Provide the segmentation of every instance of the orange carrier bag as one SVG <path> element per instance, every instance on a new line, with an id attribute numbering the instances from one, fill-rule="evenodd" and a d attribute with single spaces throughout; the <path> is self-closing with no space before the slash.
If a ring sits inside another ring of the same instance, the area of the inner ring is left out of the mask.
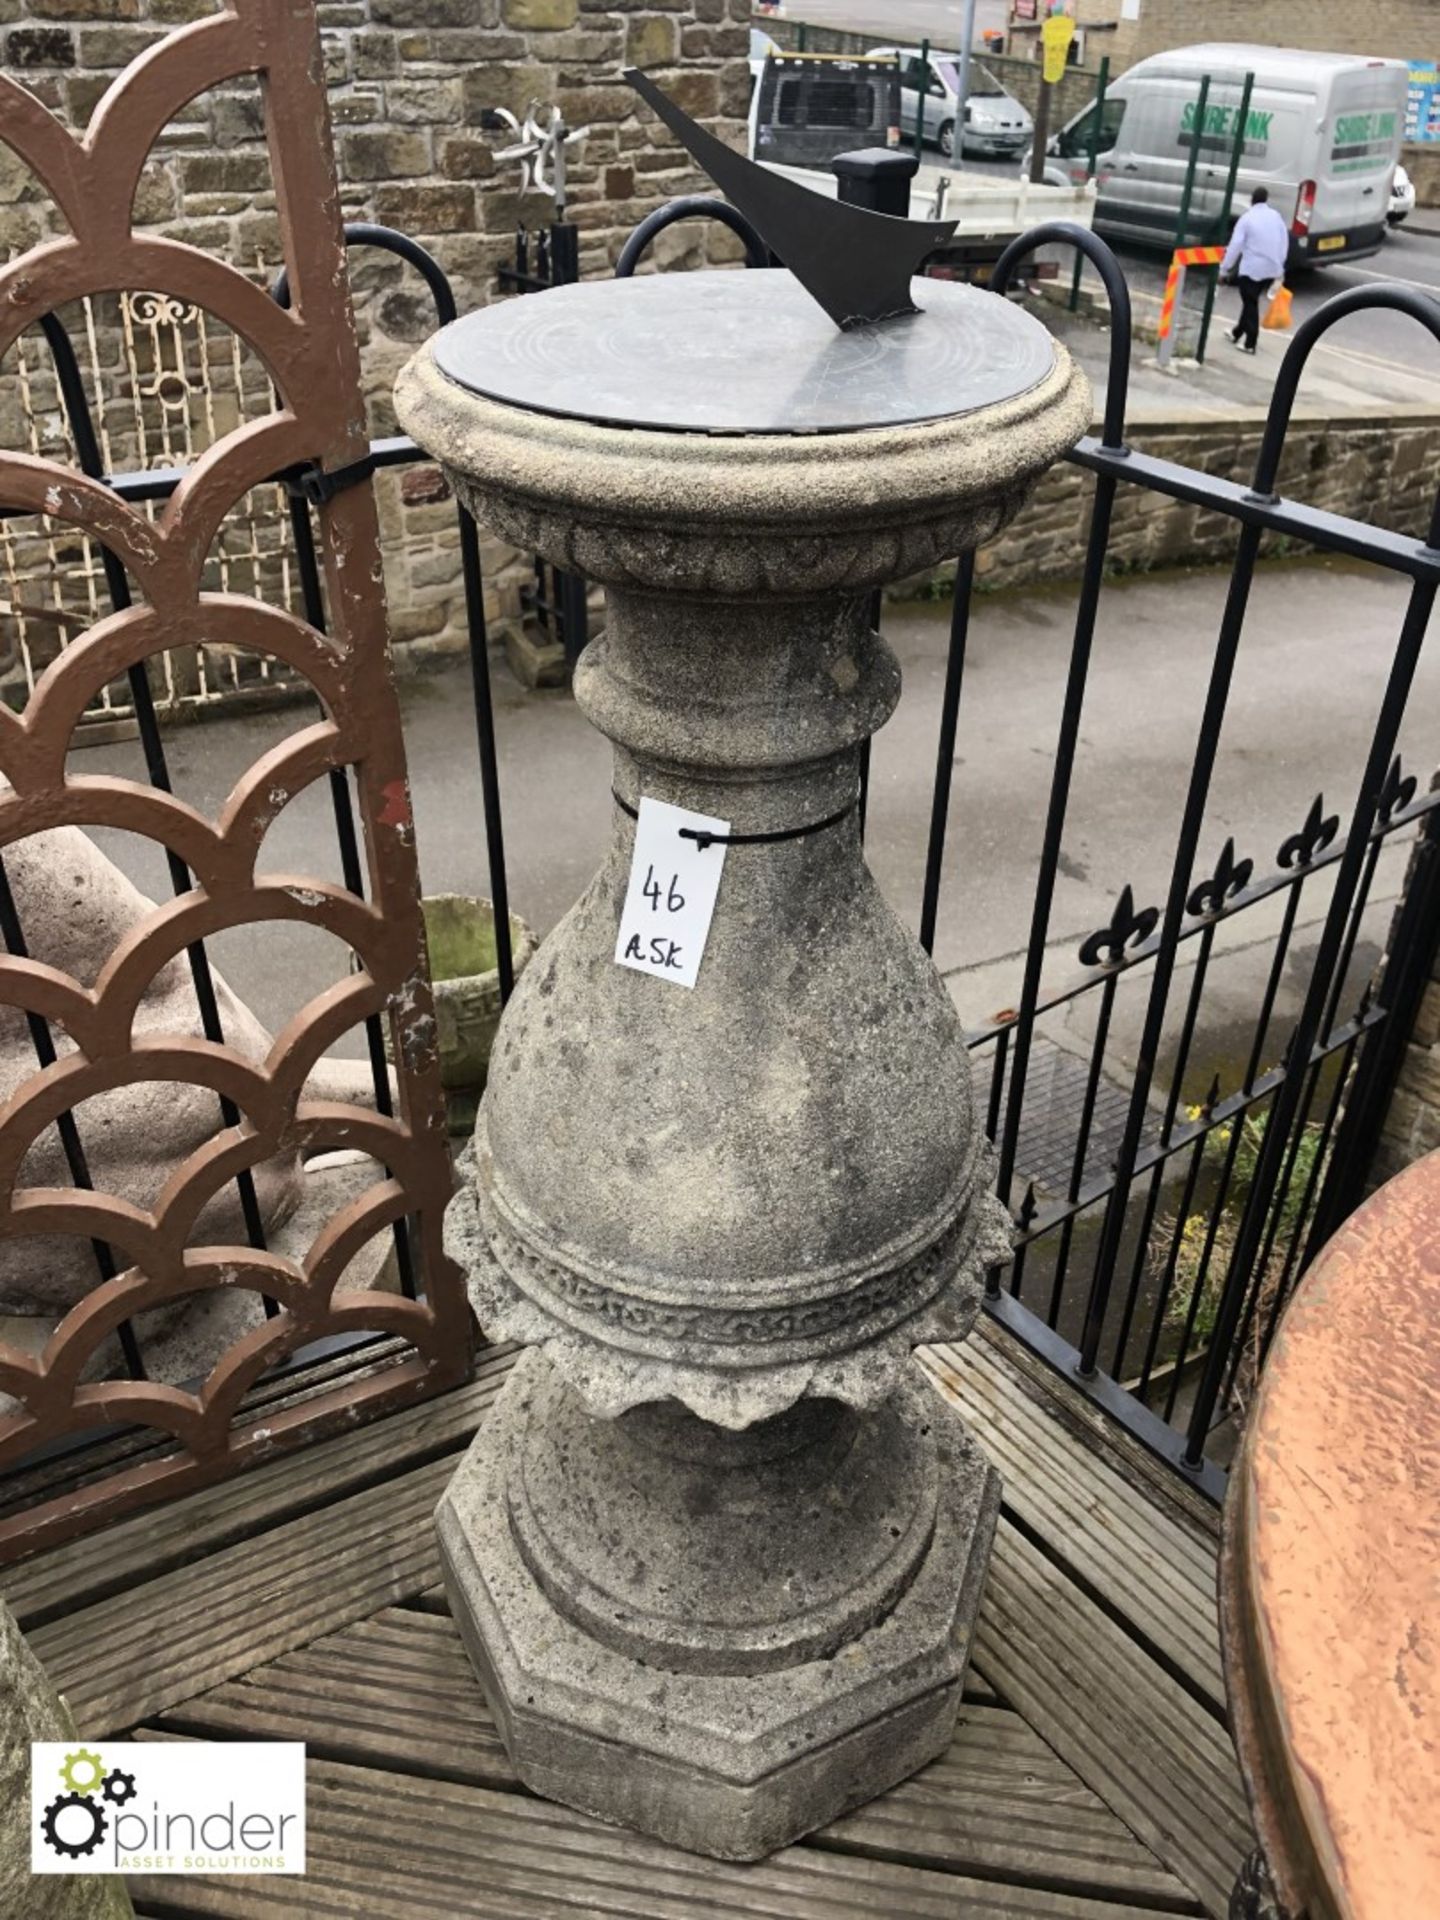
<path id="1" fill-rule="evenodd" d="M 1262 323 L 1263 328 L 1270 330 L 1279 330 L 1288 329 L 1292 324 L 1292 309 L 1293 297 L 1291 291 L 1285 285 L 1281 284 L 1267 307 Z"/>

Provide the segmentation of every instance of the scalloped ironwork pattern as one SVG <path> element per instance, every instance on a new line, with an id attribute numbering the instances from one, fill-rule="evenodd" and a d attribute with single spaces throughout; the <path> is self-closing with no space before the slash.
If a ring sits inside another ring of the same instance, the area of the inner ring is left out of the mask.
<path id="1" fill-rule="evenodd" d="M 0 1002 L 42 1017 L 76 1046 L 26 1079 L 0 1113 L 0 1234 L 67 1233 L 107 1242 L 121 1269 L 72 1308 L 39 1357 L 0 1345 L 0 1388 L 21 1410 L 0 1419 L 0 1469 L 45 1443 L 111 1423 L 160 1430 L 179 1447 L 95 1482 L 60 1511 L 40 1508 L 0 1527 L 0 1558 L 157 1494 L 212 1479 L 319 1424 L 440 1390 L 465 1374 L 470 1336 L 462 1286 L 440 1248 L 441 1215 L 451 1187 L 399 711 L 390 678 L 375 506 L 369 482 L 345 487 L 317 510 L 330 632 L 271 605 L 199 587 L 206 556 L 228 510 L 257 483 L 303 463 L 334 473 L 363 460 L 369 449 L 314 8 L 287 0 L 229 0 L 226 10 L 166 35 L 116 78 L 78 139 L 17 81 L 0 75 L 0 137 L 34 172 L 69 230 L 0 268 L 0 354 L 50 310 L 89 294 L 137 289 L 206 309 L 256 350 L 276 387 L 277 410 L 226 433 L 195 462 L 154 522 L 77 469 L 23 452 L 0 453 L 0 499 L 94 537 L 123 563 L 136 603 L 99 620 L 52 662 L 22 712 L 0 709 L 0 849 L 57 824 L 128 829 L 174 851 L 193 872 L 195 889 L 160 906 L 122 940 L 90 989 L 57 968 L 13 955 L 0 956 Z M 107 681 L 196 635 L 283 661 L 312 687 L 325 717 L 294 732 L 249 767 L 214 820 L 170 794 L 122 778 L 68 776 L 67 755 L 79 716 Z M 184 243 L 132 232 L 131 209 L 142 166 L 170 116 L 200 92 L 244 75 L 259 75 L 292 299 L 287 311 L 238 269 Z M 145 987 L 172 957 L 219 930 L 280 919 L 305 921 L 332 932 L 360 957 L 361 971 L 328 987 L 290 1022 L 259 1066 L 224 1045 L 191 1036 L 131 1033 Z M 157 1078 L 224 1093 L 242 1116 L 173 1171 L 149 1211 L 102 1192 L 19 1186 L 27 1146 L 61 1115 L 95 1093 Z M 301 1263 L 248 1248 L 190 1245 L 192 1227 L 211 1193 L 278 1151 L 361 1147 L 386 1175 L 326 1225 Z M 84 1381 L 85 1364 L 114 1329 L 137 1312 L 205 1289 L 252 1287 L 280 1308 L 225 1352 L 197 1393 L 145 1380 Z M 354 769 L 370 899 L 318 879 L 255 872 L 266 830 L 295 794 L 344 767 Z M 258 1423 L 239 1410 L 246 1391 L 275 1360 L 320 1336 L 358 1328 L 399 1335 L 409 1344 L 398 1361 Z M 309 1071 L 344 1030 L 377 1012 L 390 1019 L 398 1097 L 395 1117 L 304 1097 Z M 419 1298 L 335 1292 L 346 1264 L 366 1238 L 409 1216 L 425 1281 Z"/>

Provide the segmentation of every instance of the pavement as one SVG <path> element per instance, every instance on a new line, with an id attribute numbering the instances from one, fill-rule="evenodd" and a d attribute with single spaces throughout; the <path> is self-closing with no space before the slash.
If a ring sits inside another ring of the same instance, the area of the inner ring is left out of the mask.
<path id="1" fill-rule="evenodd" d="M 1289 331 L 1262 332 L 1255 357 L 1237 353 L 1225 338 L 1238 313 L 1238 293 L 1228 286 L 1217 289 L 1205 363 L 1193 360 L 1204 290 L 1203 275 L 1187 276 L 1175 357 L 1167 369 L 1157 365 L 1155 341 L 1143 333 L 1158 320 L 1169 255 L 1111 242 L 1125 273 L 1134 317 L 1128 408 L 1130 419 L 1244 419 L 1264 416 L 1292 330 L 1339 293 L 1389 284 L 1424 293 L 1440 304 L 1440 230 L 1407 225 L 1389 235 L 1379 253 L 1369 259 L 1292 276 L 1293 326 Z M 1345 316 L 1313 347 L 1298 396 L 1296 417 L 1410 416 L 1440 412 L 1440 342 L 1408 315 L 1371 308 Z M 1084 364 L 1097 393 L 1097 416 L 1108 378 L 1110 340 L 1106 299 L 1100 277 L 1087 265 L 1082 276 L 1082 309 L 1076 316 L 1047 297 L 1042 316 Z M 1069 294 L 1074 253 L 1051 246 L 1035 256 L 1059 267 L 1050 294 Z M 966 159 L 964 172 L 1013 178 L 1014 163 Z M 926 164 L 920 177 L 929 183 L 938 170 Z"/>
<path id="2" fill-rule="evenodd" d="M 1313 348 L 1301 386 L 1296 415 L 1402 415 L 1440 411 L 1440 342 L 1407 315 L 1371 309 L 1341 319 Z M 1222 286 L 1217 294 L 1206 363 L 1180 361 L 1170 373 L 1156 367 L 1154 343 L 1137 338 L 1131 353 L 1132 418 L 1152 414 L 1204 418 L 1235 418 L 1237 409 L 1263 411 L 1268 405 L 1278 367 L 1294 331 L 1262 332 L 1255 357 L 1237 354 L 1225 337 L 1238 311 L 1238 293 Z M 1340 292 L 1391 284 L 1421 292 L 1440 302 L 1440 228 L 1433 234 L 1406 226 L 1391 233 L 1377 256 L 1292 277 L 1294 324 L 1298 325 Z M 1157 254 L 1119 248 L 1137 319 L 1157 317 L 1167 262 Z M 1093 326 L 1080 335 L 1063 312 L 1055 330 L 1064 331 L 1088 368 L 1104 379 L 1108 334 Z M 1203 283 L 1193 275 L 1186 302 L 1196 311 Z M 1198 313 L 1182 343 L 1198 336 Z M 1100 284 L 1087 273 L 1086 286 Z"/>
<path id="3" fill-rule="evenodd" d="M 1162 902 L 1226 579 L 1216 571 L 1112 582 L 1103 595 L 1045 974 L 1056 986 L 1076 975 L 1079 940 L 1106 921 L 1125 883 L 1140 906 Z M 1266 873 L 1323 779 L 1329 803 L 1347 817 L 1404 606 L 1404 585 L 1345 564 L 1276 562 L 1259 570 L 1202 839 L 1202 859 L 1213 860 L 1227 836 Z M 1017 1000 L 1075 605 L 1073 585 L 980 595 L 975 606 L 956 752 L 937 957 L 967 1021 L 977 1025 Z M 498 660 L 493 673 L 512 904 L 541 934 L 555 923 L 596 870 L 609 830 L 609 752 L 563 691 L 525 694 Z M 867 853 L 886 895 L 913 927 L 918 919 L 948 633 L 948 606 L 899 602 L 886 607 L 884 628 L 905 669 L 899 711 L 875 741 Z M 424 889 L 483 893 L 488 887 L 468 676 L 456 667 L 401 682 Z M 273 1032 L 347 967 L 331 936 L 294 924 L 222 932 L 211 943 L 215 962 Z M 178 728 L 167 739 L 175 791 L 214 818 L 234 780 L 260 753 L 307 720 L 302 707 Z M 1207 1026 L 1216 1062 L 1236 1050 L 1271 954 L 1259 908 L 1231 922 L 1221 939 Z M 339 879 L 327 786 L 299 794 L 274 825 L 261 853 L 261 871 Z M 1404 732 L 1407 760 L 1424 777 L 1436 761 L 1434 717 L 1440 710 L 1440 647 L 1424 656 Z M 1393 841 L 1383 854 L 1356 969 L 1372 965 L 1403 874 L 1406 848 Z M 97 841 L 153 897 L 168 892 L 156 849 L 129 835 L 99 831 Z M 1319 881 L 1309 884 L 1280 1011 L 1295 1007 L 1324 894 Z M 80 749 L 74 770 L 144 777 L 137 743 Z M 1118 1003 L 1115 1053 L 1129 1055 L 1141 1008 L 1140 981 Z M 1084 1005 L 1049 1027 L 1061 1047 L 1085 1048 Z M 358 1054 L 358 1033 L 339 1051 Z"/>
<path id="4" fill-rule="evenodd" d="M 1127 413 L 1129 423 L 1189 420 L 1243 422 L 1265 418 L 1291 332 L 1262 333 L 1254 357 L 1236 352 L 1225 336 L 1233 321 L 1234 293 L 1220 289 L 1207 357 L 1203 364 L 1178 356 L 1168 369 L 1157 365 L 1154 342 L 1135 337 L 1130 356 Z M 1293 418 L 1407 419 L 1440 414 L 1440 341 L 1428 339 L 1416 321 L 1404 323 L 1410 338 L 1391 355 L 1349 345 L 1350 323 L 1344 320 L 1312 350 L 1299 390 Z M 1109 382 L 1110 328 L 1047 304 L 1041 310 L 1048 327 L 1066 342 L 1092 381 L 1098 421 Z M 1382 319 L 1402 325 L 1398 316 L 1384 315 Z"/>

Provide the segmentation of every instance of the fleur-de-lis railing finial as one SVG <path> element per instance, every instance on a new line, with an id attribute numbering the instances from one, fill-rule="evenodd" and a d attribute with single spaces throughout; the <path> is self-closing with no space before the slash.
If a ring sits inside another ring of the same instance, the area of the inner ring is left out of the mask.
<path id="1" fill-rule="evenodd" d="M 1131 887 L 1127 884 L 1122 890 L 1108 925 L 1091 933 L 1081 945 L 1078 955 L 1082 964 L 1088 966 L 1116 966 L 1123 960 L 1127 951 L 1141 945 L 1155 929 L 1160 917 L 1159 909 L 1153 906 L 1136 911 Z"/>
<path id="2" fill-rule="evenodd" d="M 1302 827 L 1282 842 L 1277 854 L 1278 865 L 1287 870 L 1311 865 L 1320 852 L 1331 844 L 1339 830 L 1339 815 L 1325 816 L 1323 794 L 1317 791 Z"/>
<path id="3" fill-rule="evenodd" d="M 1204 917 L 1217 914 L 1248 885 L 1254 869 L 1254 862 L 1249 858 L 1236 862 L 1233 836 L 1227 839 L 1211 876 L 1198 883 L 1187 898 L 1187 912 L 1194 917 Z"/>
<path id="4" fill-rule="evenodd" d="M 1033 1178 L 1029 1183 L 1015 1219 L 1017 1231 L 1022 1237 L 1028 1234 L 1038 1213 L 1038 1202 L 1035 1183 Z"/>
<path id="5" fill-rule="evenodd" d="M 1377 801 L 1377 825 L 1387 828 L 1391 825 L 1396 814 L 1409 806 L 1415 795 L 1418 783 L 1414 775 L 1403 775 L 1401 757 L 1397 752 L 1388 770 Z"/>

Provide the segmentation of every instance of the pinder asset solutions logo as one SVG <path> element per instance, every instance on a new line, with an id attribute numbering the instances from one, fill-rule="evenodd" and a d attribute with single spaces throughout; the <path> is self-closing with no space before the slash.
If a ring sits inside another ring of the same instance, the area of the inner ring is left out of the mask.
<path id="1" fill-rule="evenodd" d="M 302 1743 L 270 1742 L 105 1743 L 99 1748 L 50 1742 L 31 1745 L 32 1873 L 302 1874 L 305 1870 L 305 1749 Z"/>

